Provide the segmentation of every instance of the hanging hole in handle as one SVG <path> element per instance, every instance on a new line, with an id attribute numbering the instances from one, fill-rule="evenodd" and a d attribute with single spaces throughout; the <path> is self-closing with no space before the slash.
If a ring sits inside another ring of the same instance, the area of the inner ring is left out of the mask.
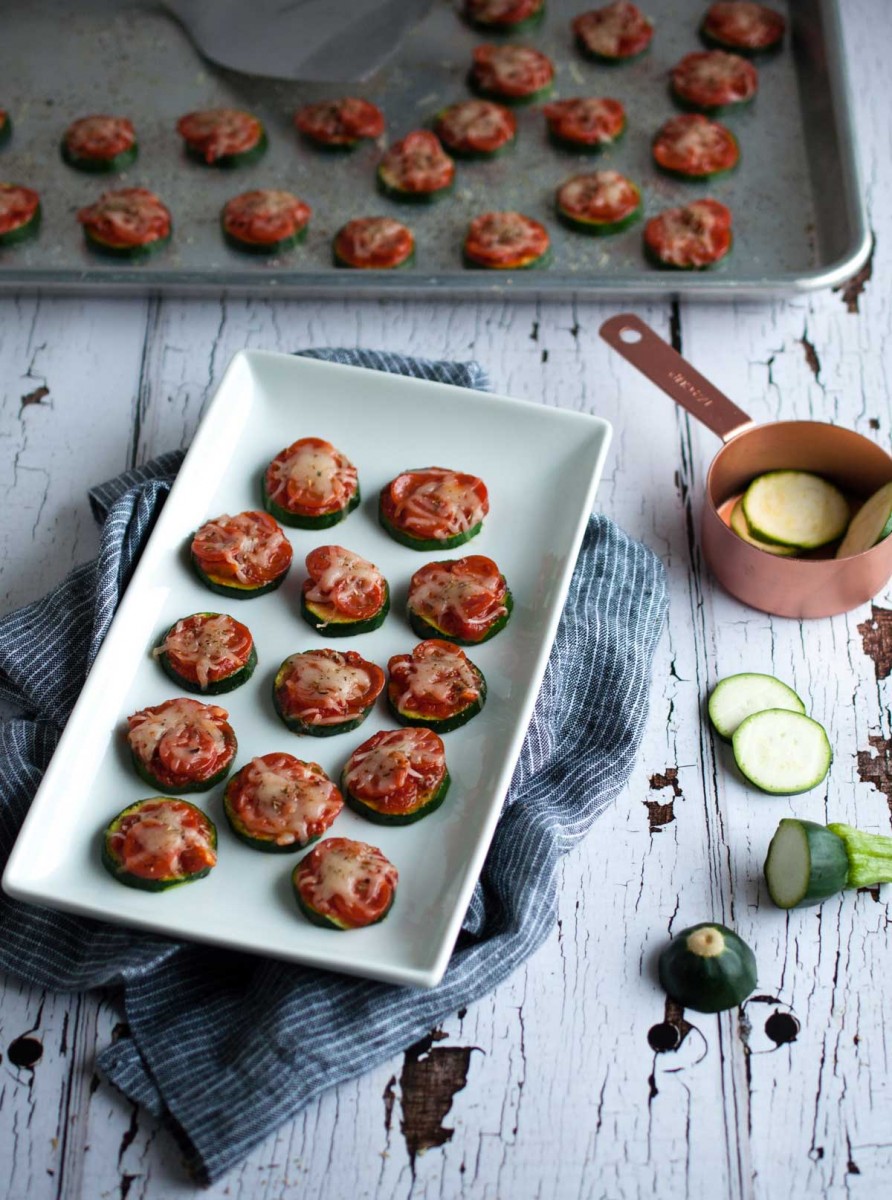
<path id="1" fill-rule="evenodd" d="M 630 327 L 624 327 L 619 332 L 620 340 L 628 344 L 634 344 L 640 342 L 643 337 L 642 333 L 637 329 Z"/>

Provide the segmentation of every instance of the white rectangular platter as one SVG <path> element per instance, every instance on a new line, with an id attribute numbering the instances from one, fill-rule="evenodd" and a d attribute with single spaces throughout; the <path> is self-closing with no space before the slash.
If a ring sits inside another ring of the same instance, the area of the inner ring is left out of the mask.
<path id="1" fill-rule="evenodd" d="M 610 425 L 600 418 L 437 383 L 273 353 L 250 351 L 236 354 L 211 402 L 43 780 L 5 872 L 2 886 L 15 898 L 144 929 L 406 985 L 434 987 L 443 975 L 499 815 L 548 657 L 610 440 Z M 298 912 L 289 883 L 296 856 L 260 854 L 233 838 L 222 810 L 222 785 L 192 797 L 216 822 L 219 834 L 219 864 L 206 879 L 159 894 L 124 888 L 107 874 L 100 861 L 100 831 L 119 810 L 152 792 L 133 772 L 124 734 L 128 714 L 178 694 L 150 654 L 159 637 L 178 618 L 200 610 L 228 611 L 251 628 L 260 665 L 246 685 L 220 697 L 240 742 L 236 769 L 255 756 L 281 749 L 320 764 L 336 780 L 349 753 L 379 729 L 394 727 L 383 699 L 359 730 L 329 738 L 298 737 L 285 728 L 272 709 L 272 681 L 281 660 L 296 651 L 327 644 L 298 615 L 304 557 L 315 545 L 341 543 L 377 564 L 392 585 L 392 611 L 380 630 L 335 643 L 381 665 L 418 643 L 404 615 L 409 578 L 424 561 L 481 552 L 497 561 L 515 596 L 513 619 L 494 640 L 466 651 L 488 678 L 487 706 L 467 726 L 443 736 L 452 783 L 445 805 L 415 825 L 393 828 L 373 825 L 345 808 L 330 833 L 377 844 L 399 869 L 397 901 L 384 923 L 345 933 L 315 928 Z M 248 601 L 228 601 L 205 590 L 187 565 L 191 533 L 208 518 L 260 507 L 259 481 L 263 468 L 280 449 L 302 436 L 322 436 L 343 451 L 357 466 L 364 502 L 345 522 L 325 531 L 285 530 L 295 550 L 292 571 L 280 590 Z M 469 545 L 437 555 L 422 554 L 393 542 L 376 522 L 380 487 L 402 470 L 433 464 L 479 474 L 489 487 L 491 509 L 482 532 Z"/>

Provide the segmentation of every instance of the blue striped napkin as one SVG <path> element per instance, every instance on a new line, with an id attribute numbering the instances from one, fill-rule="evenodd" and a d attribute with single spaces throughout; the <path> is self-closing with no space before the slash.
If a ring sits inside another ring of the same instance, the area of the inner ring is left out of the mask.
<path id="1" fill-rule="evenodd" d="M 651 661 L 667 610 L 664 570 L 655 555 L 599 515 L 588 526 L 555 644 L 506 803 L 446 975 L 437 989 L 417 991 L 134 932 L 0 897 L 0 967 L 35 986 L 71 990 L 110 986 L 120 989 L 129 1033 L 100 1054 L 99 1067 L 125 1094 L 171 1124 L 197 1182 L 212 1183 L 321 1091 L 386 1060 L 507 977 L 545 939 L 555 922 L 557 856 L 573 848 L 618 792 L 632 769 L 645 718 Z M 23 715 L 0 724 L 0 871 L 4 868 L 16 834 L 183 456 L 177 451 L 126 473 L 90 493 L 94 514 L 104 523 L 99 559 L 76 570 L 49 596 L 0 620 L 0 694 Z M 306 352 L 314 357 L 485 389 L 487 377 L 476 363 L 434 362 L 369 351 L 323 350 Z"/>

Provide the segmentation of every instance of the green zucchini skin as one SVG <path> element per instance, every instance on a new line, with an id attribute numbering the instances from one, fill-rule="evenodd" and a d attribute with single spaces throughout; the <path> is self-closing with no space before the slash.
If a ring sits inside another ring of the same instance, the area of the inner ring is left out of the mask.
<path id="1" fill-rule="evenodd" d="M 131 757 L 134 768 L 138 776 L 148 785 L 159 789 L 166 794 L 176 796 L 207 791 L 226 778 L 230 771 L 234 762 L 237 745 L 233 745 L 233 754 L 228 763 L 212 776 L 203 781 L 188 784 L 178 787 L 173 787 L 168 783 L 159 779 L 131 752 Z"/>
<path id="2" fill-rule="evenodd" d="M 521 96 L 509 96 L 500 91 L 485 88 L 478 84 L 472 70 L 467 77 L 467 87 L 478 97 L 494 101 L 510 107 L 525 107 L 537 103 L 551 95 L 555 84 L 551 81 L 543 87 L 527 95 Z"/>
<path id="3" fill-rule="evenodd" d="M 699 266 L 681 266 L 664 261 L 660 256 L 650 249 L 646 242 L 644 245 L 644 256 L 655 268 L 672 272 L 698 272 L 714 270 L 727 260 L 733 251 L 734 246 L 733 233 L 731 238 L 727 252 L 714 262 Z"/>
<path id="4" fill-rule="evenodd" d="M 345 773 L 341 778 L 341 790 L 348 807 L 359 815 L 374 823 L 385 826 L 403 826 L 415 823 L 435 811 L 444 803 L 451 781 L 448 769 L 439 785 L 433 792 L 426 793 L 413 810 L 402 813 L 386 812 L 375 808 L 370 802 L 360 799 L 351 792 L 346 782 Z M 432 723 L 427 726 L 436 730 L 441 728 Z"/>
<path id="5" fill-rule="evenodd" d="M 553 255 L 550 245 L 543 254 L 526 263 L 515 265 L 503 265 L 496 267 L 488 266 L 477 261 L 463 252 L 463 264 L 466 268 L 489 271 L 522 270 L 529 270 L 545 268 L 551 264 Z"/>
<path id="6" fill-rule="evenodd" d="M 387 266 L 372 268 L 367 268 L 360 266 L 345 259 L 338 254 L 337 250 L 333 246 L 332 255 L 334 266 L 338 268 L 362 270 L 399 270 L 414 265 L 416 256 L 414 245 L 412 251 L 403 261 L 392 266 Z"/>
<path id="7" fill-rule="evenodd" d="M 479 645 L 496 636 L 507 624 L 513 610 L 513 597 L 509 588 L 505 594 L 504 604 L 507 611 L 493 623 L 483 636 L 477 639 L 463 639 L 442 630 L 419 615 L 409 607 L 408 614 L 411 627 L 418 637 L 423 640 L 436 638 L 464 646 Z"/>
<path id="8" fill-rule="evenodd" d="M 444 539 L 431 539 L 417 538 L 393 525 L 384 514 L 379 501 L 379 522 L 383 529 L 399 544 L 420 552 L 428 552 L 454 548 L 464 544 L 481 532 L 483 522 L 481 521 L 465 531 Z"/>
<path id="9" fill-rule="evenodd" d="M 321 928 L 343 932 L 349 931 L 354 927 L 340 923 L 322 914 L 304 901 L 297 888 L 293 887 L 294 894 L 299 908 L 305 917 L 314 925 Z M 377 918 L 364 927 L 369 927 L 384 920 L 391 910 L 393 903 L 393 898 L 386 910 Z"/>
<path id="10" fill-rule="evenodd" d="M 327 637 L 344 637 L 358 635 L 374 631 L 382 625 L 390 609 L 390 586 L 385 582 L 385 598 L 377 613 L 368 619 L 358 621 L 331 619 L 327 618 L 306 601 L 305 596 L 301 594 L 300 612 L 303 619 L 318 632 Z"/>
<path id="11" fill-rule="evenodd" d="M 311 517 L 293 513 L 279 505 L 269 497 L 264 476 L 262 487 L 263 507 L 279 522 L 290 527 L 311 530 L 321 530 L 329 528 L 345 520 L 350 513 L 359 506 L 362 497 L 359 486 L 345 506 L 337 511 L 316 517 Z"/>
<path id="12" fill-rule="evenodd" d="M 35 236 L 39 231 L 42 221 L 42 209 L 39 205 L 32 217 L 26 222 L 16 228 L 0 234 L 0 246 L 10 246 L 27 240 Z"/>
<path id="13" fill-rule="evenodd" d="M 476 664 L 472 664 L 477 676 L 480 692 L 479 697 L 457 712 L 446 718 L 438 719 L 406 709 L 402 709 L 392 700 L 389 686 L 387 690 L 387 703 L 389 711 L 398 723 L 405 726 L 428 728 L 441 735 L 459 728 L 467 723 L 482 710 L 486 701 L 487 685 L 485 677 Z"/>
<path id="14" fill-rule="evenodd" d="M 629 215 L 617 222 L 601 222 L 585 220 L 573 217 L 563 209 L 560 205 L 556 205 L 557 215 L 564 225 L 576 232 L 591 236 L 609 236 L 624 231 L 640 219 L 643 214 L 643 207 L 639 197 L 639 204 Z"/>
<path id="15" fill-rule="evenodd" d="M 705 922 L 685 929 L 675 936 L 660 954 L 658 967 L 660 983 L 668 995 L 686 1008 L 706 1013 L 718 1012 L 738 1006 L 756 988 L 757 976 L 756 960 L 751 949 L 735 932 L 720 924 Z M 720 951 L 713 956 L 708 956 L 696 950 L 707 936 Z"/>
<path id="16" fill-rule="evenodd" d="M 119 246 L 103 241 L 91 233 L 84 226 L 84 234 L 85 240 L 90 249 L 107 257 L 133 261 L 145 259 L 165 248 L 171 240 L 172 230 L 167 236 L 139 246 Z"/>
<path id="17" fill-rule="evenodd" d="M 64 140 L 60 144 L 60 154 L 63 160 L 68 166 L 83 172 L 93 174 L 112 174 L 122 171 L 134 163 L 138 156 L 138 144 L 136 143 L 111 158 L 88 158 L 71 153 Z"/>
<path id="18" fill-rule="evenodd" d="M 186 156 L 191 160 L 207 168 L 224 170 L 236 169 L 252 165 L 264 155 L 268 147 L 268 138 L 264 128 L 257 143 L 252 147 L 244 152 L 220 156 L 213 161 L 209 163 L 202 152 L 186 144 L 184 148 Z"/>
<path id="19" fill-rule="evenodd" d="M 253 645 L 248 660 L 244 667 L 226 677 L 208 684 L 204 689 L 193 681 L 181 675 L 173 668 L 168 655 L 164 652 L 158 655 L 158 662 L 170 679 L 182 689 L 194 694 L 207 696 L 220 695 L 239 687 L 250 679 L 257 666 L 256 649 Z M 159 645 L 163 643 L 171 630 L 163 635 Z"/>
<path id="20" fill-rule="evenodd" d="M 257 587 L 241 586 L 234 584 L 224 583 L 205 573 L 194 556 L 191 556 L 192 567 L 200 581 L 213 593 L 229 598 L 243 600 L 266 594 L 279 588 L 287 575 L 287 571 L 277 578 L 266 584 Z"/>
<path id="21" fill-rule="evenodd" d="M 776 906 L 785 909 L 815 905 L 848 887 L 849 860 L 844 841 L 828 827 L 809 821 L 789 818 L 781 820 L 769 846 L 764 867 L 764 875 L 770 896 Z M 802 862 L 808 873 L 804 888 L 795 889 L 798 894 L 782 896 L 778 887 L 778 874 L 782 869 L 780 859 L 785 852 L 784 843 L 788 845 L 797 834 L 800 838 Z"/>
<path id="22" fill-rule="evenodd" d="M 258 243 L 238 238 L 227 230 L 221 221 L 221 231 L 223 239 L 229 247 L 242 253 L 259 256 L 274 255 L 288 251 L 306 240 L 308 226 L 306 224 L 292 235 L 271 243 Z"/>
<path id="23" fill-rule="evenodd" d="M 434 203 L 448 195 L 454 190 L 455 183 L 454 179 L 444 187 L 428 191 L 409 191 L 398 187 L 388 182 L 379 168 L 376 174 L 377 185 L 380 192 L 385 196 L 398 202 L 424 205 Z"/>
<path id="24" fill-rule="evenodd" d="M 140 810 L 147 803 L 164 797 L 151 797 L 131 804 L 116 815 L 103 832 L 101 855 L 102 864 L 117 881 L 127 886 L 140 890 L 155 893 L 168 890 L 179 885 L 196 881 L 207 876 L 213 868 L 208 866 L 194 873 L 158 879 L 148 879 L 123 870 L 120 861 L 110 850 L 108 845 L 110 837 L 117 829 L 123 819 L 132 813 Z M 190 804 L 194 811 L 200 815 L 211 836 L 209 840 L 213 850 L 217 848 L 217 828 L 207 815 L 195 806 Z"/>

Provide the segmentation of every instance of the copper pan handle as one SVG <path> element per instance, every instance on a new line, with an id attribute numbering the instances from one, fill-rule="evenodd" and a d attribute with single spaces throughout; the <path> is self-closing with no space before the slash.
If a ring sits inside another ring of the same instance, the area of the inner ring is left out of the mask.
<path id="1" fill-rule="evenodd" d="M 609 319 L 601 325 L 599 333 L 606 342 L 674 401 L 726 442 L 754 424 L 751 418 L 696 370 L 646 324 L 632 313 L 621 313 Z"/>

